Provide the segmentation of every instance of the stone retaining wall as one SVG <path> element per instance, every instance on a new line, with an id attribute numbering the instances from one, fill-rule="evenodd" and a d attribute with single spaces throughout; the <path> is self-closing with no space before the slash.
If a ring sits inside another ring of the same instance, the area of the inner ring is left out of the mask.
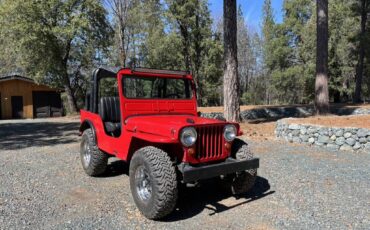
<path id="1" fill-rule="evenodd" d="M 335 150 L 352 150 L 357 151 L 362 150 L 370 153 L 370 129 L 358 128 L 350 128 L 328 127 L 320 126 L 316 125 L 300 124 L 289 124 L 289 118 L 279 120 L 276 125 L 275 134 L 278 138 L 282 138 L 289 142 L 302 143 L 319 146 L 323 146 Z"/>

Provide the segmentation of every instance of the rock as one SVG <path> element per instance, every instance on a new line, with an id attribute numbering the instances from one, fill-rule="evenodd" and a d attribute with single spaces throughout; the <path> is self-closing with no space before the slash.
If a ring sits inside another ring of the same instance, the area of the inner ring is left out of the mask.
<path id="1" fill-rule="evenodd" d="M 328 143 L 329 141 L 329 137 L 328 136 L 320 135 L 318 138 L 318 142 L 321 143 Z"/>
<path id="2" fill-rule="evenodd" d="M 316 140 L 315 145 L 319 146 L 323 146 L 324 144 L 325 143 L 321 143 L 317 141 Z"/>
<path id="3" fill-rule="evenodd" d="M 300 130 L 296 129 L 297 130 L 293 130 L 292 133 L 293 136 L 298 136 L 298 135 L 300 132 Z"/>
<path id="4" fill-rule="evenodd" d="M 370 142 L 370 136 L 368 136 L 367 139 L 368 142 Z"/>
<path id="5" fill-rule="evenodd" d="M 321 130 L 320 128 L 319 134 L 322 135 L 326 135 L 324 136 L 328 135 L 328 130 L 326 128 L 322 128 Z"/>
<path id="6" fill-rule="evenodd" d="M 361 138 L 359 138 L 359 143 L 363 143 L 362 144 L 367 142 L 367 139 L 363 137 Z"/>
<path id="7" fill-rule="evenodd" d="M 364 146 L 364 149 L 368 151 L 370 151 L 370 143 L 366 143 Z"/>
<path id="8" fill-rule="evenodd" d="M 300 125 L 296 124 L 290 124 L 289 127 L 289 129 L 295 130 L 299 130 L 300 129 Z"/>
<path id="9" fill-rule="evenodd" d="M 300 143 L 301 143 L 301 139 L 298 137 L 293 137 L 293 142 Z"/>
<path id="10" fill-rule="evenodd" d="M 311 136 L 308 140 L 309 143 L 312 144 L 315 142 L 315 139 L 312 137 Z"/>
<path id="11" fill-rule="evenodd" d="M 300 134 L 305 135 L 307 133 L 307 129 L 304 127 L 303 126 L 300 130 Z"/>
<path id="12" fill-rule="evenodd" d="M 362 128 L 357 131 L 357 136 L 361 138 L 362 137 L 366 137 L 368 134 L 369 136 L 370 130 L 364 129 Z"/>
<path id="13" fill-rule="evenodd" d="M 335 143 L 340 146 L 344 144 L 345 142 L 345 138 L 344 137 L 340 137 L 336 139 Z"/>
<path id="14" fill-rule="evenodd" d="M 346 144 L 342 145 L 340 148 L 340 150 L 345 151 L 351 151 L 352 150 L 352 146 L 350 146 Z"/>
<path id="15" fill-rule="evenodd" d="M 357 141 L 353 147 L 354 150 L 357 150 L 361 148 L 363 146 L 358 142 Z"/>
<path id="16" fill-rule="evenodd" d="M 344 134 L 344 138 L 348 138 L 352 136 L 352 133 L 348 132 L 347 132 L 345 133 Z"/>
<path id="17" fill-rule="evenodd" d="M 339 129 L 341 130 L 336 131 L 335 134 L 338 138 L 339 137 L 343 136 L 343 130 Z"/>
<path id="18" fill-rule="evenodd" d="M 353 138 L 347 138 L 345 142 L 349 145 L 352 146 L 356 143 L 356 140 Z"/>
<path id="19" fill-rule="evenodd" d="M 302 141 L 303 142 L 307 142 L 309 138 L 309 136 L 305 135 L 301 135 L 300 137 Z"/>
<path id="20" fill-rule="evenodd" d="M 319 133 L 314 133 L 314 137 L 318 137 L 319 135 Z"/>
<path id="21" fill-rule="evenodd" d="M 316 133 L 317 129 L 313 128 L 314 127 L 309 127 L 307 130 L 308 133 L 311 134 L 312 134 Z"/>
<path id="22" fill-rule="evenodd" d="M 337 135 L 333 135 L 329 138 L 333 141 L 335 141 L 337 137 L 335 136 Z"/>

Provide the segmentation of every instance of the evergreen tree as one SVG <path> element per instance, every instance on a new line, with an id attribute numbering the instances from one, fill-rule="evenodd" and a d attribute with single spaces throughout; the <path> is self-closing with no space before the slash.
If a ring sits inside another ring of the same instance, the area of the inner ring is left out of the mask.
<path id="1" fill-rule="evenodd" d="M 329 113 L 329 103 L 328 80 L 328 38 L 329 34 L 328 27 L 328 0 L 317 0 L 317 12 L 316 16 L 317 18 L 317 28 L 316 35 L 317 33 L 316 60 L 316 70 L 315 93 L 315 103 L 316 113 L 321 115 Z"/>
<path id="2" fill-rule="evenodd" d="M 224 87 L 224 116 L 226 120 L 236 122 L 240 120 L 239 88 L 238 71 L 237 46 L 237 17 L 236 0 L 224 0 L 224 30 L 223 28 L 224 36 L 224 75 L 223 79 Z"/>
<path id="3" fill-rule="evenodd" d="M 26 1 L 16 0 L 4 0 L 0 6 L 0 24 L 5 26 L 0 27 L 0 38 L 3 42 L 0 48 L 10 50 L 6 47 L 13 47 L 12 59 L 19 62 L 15 65 L 22 69 L 27 76 L 34 77 L 37 81 L 47 83 L 56 87 L 64 87 L 67 97 L 67 103 L 69 112 L 76 112 L 78 108 L 74 86 L 80 86 L 78 82 L 83 69 L 88 67 L 100 55 L 104 54 L 104 49 L 109 43 L 110 29 L 106 19 L 106 11 L 98 0 L 46 0 L 41 4 L 35 0 Z"/>

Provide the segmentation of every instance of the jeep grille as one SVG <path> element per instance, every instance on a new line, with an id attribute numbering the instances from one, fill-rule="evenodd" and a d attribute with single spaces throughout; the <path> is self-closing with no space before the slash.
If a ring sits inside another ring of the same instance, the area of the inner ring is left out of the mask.
<path id="1" fill-rule="evenodd" d="M 200 160 L 206 161 L 210 160 L 214 160 L 222 158 L 223 152 L 223 147 L 224 143 L 223 132 L 224 125 L 212 125 L 210 126 L 206 126 L 198 127 L 196 128 L 198 137 L 196 145 L 197 157 Z"/>

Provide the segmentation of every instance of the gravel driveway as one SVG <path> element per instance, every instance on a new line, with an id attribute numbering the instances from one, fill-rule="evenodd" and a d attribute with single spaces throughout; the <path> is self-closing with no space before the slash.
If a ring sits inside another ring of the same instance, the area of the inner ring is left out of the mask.
<path id="1" fill-rule="evenodd" d="M 241 197 L 234 197 L 213 183 L 198 188 L 188 188 L 182 192 L 176 211 L 163 221 L 150 221 L 141 216 L 136 208 L 130 193 L 127 166 L 122 162 L 111 158 L 108 172 L 103 177 L 91 178 L 85 174 L 80 164 L 79 153 L 78 120 L 59 119 L 43 119 L 15 121 L 0 121 L 0 229 L 179 229 L 370 229 L 370 154 L 363 154 L 347 152 L 336 152 L 299 145 L 291 145 L 276 141 L 251 142 L 252 149 L 261 160 L 261 166 L 257 183 L 252 192 Z"/>

